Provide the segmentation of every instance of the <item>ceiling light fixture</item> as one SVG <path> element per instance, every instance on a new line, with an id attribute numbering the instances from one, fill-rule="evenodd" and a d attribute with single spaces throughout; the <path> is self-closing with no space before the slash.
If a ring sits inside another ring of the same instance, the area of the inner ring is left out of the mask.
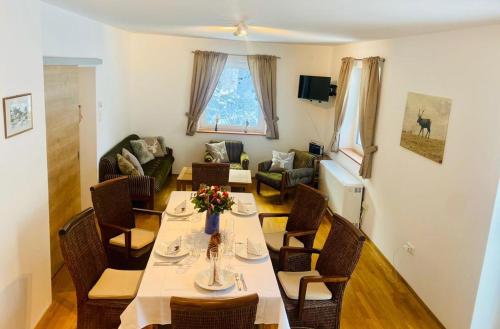
<path id="1" fill-rule="evenodd" d="M 248 33 L 248 28 L 243 21 L 236 25 L 236 29 L 233 34 L 238 37 L 242 37 L 247 35 Z"/>

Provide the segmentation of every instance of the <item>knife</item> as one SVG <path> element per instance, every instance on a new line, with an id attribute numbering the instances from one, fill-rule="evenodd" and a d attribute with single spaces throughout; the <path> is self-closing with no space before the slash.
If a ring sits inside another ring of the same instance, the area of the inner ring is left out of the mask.
<path id="1" fill-rule="evenodd" d="M 236 283 L 239 291 L 241 291 L 241 287 L 238 274 L 236 273 L 234 274 Z"/>
<path id="2" fill-rule="evenodd" d="M 243 285 L 244 290 L 247 291 L 247 286 L 242 273 L 241 272 L 240 277 L 241 281 Z"/>

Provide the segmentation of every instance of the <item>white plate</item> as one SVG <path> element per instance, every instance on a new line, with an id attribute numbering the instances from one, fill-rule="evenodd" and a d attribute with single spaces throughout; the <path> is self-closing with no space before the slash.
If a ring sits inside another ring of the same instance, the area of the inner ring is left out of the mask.
<path id="1" fill-rule="evenodd" d="M 181 244 L 181 247 L 179 251 L 175 253 L 166 253 L 167 246 L 162 246 L 161 247 L 162 243 L 160 243 L 160 246 L 155 249 L 155 253 L 160 256 L 167 258 L 177 258 L 182 257 L 188 254 L 190 249 L 186 248 L 185 244 Z"/>
<path id="2" fill-rule="evenodd" d="M 224 290 L 234 286 L 235 280 L 234 273 L 227 270 L 223 270 L 223 274 L 222 275 L 225 282 L 221 285 L 216 285 L 210 286 L 208 285 L 210 268 L 197 273 L 195 277 L 195 283 L 200 287 L 204 289 L 213 291 Z"/>
<path id="3" fill-rule="evenodd" d="M 236 215 L 247 216 L 253 215 L 253 214 L 257 213 L 257 211 L 256 207 L 246 212 L 242 212 L 238 211 L 237 207 L 234 208 L 236 209 L 231 209 L 231 212 Z"/>
<path id="4" fill-rule="evenodd" d="M 247 249 L 246 244 L 240 244 L 236 246 L 235 254 L 239 257 L 248 260 L 258 260 L 266 258 L 268 255 L 267 250 L 264 251 L 262 255 L 259 256 L 247 253 Z"/>
<path id="5" fill-rule="evenodd" d="M 166 209 L 166 213 L 171 216 L 178 217 L 184 217 L 192 215 L 194 213 L 194 209 L 186 208 L 187 209 L 183 212 L 175 212 L 175 210 L 170 209 Z"/>

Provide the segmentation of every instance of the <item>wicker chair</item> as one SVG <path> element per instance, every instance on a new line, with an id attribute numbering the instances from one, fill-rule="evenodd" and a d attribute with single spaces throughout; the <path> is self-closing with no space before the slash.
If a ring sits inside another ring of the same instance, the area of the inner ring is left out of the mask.
<path id="1" fill-rule="evenodd" d="M 95 223 L 93 208 L 89 208 L 71 219 L 59 232 L 60 243 L 63 257 L 76 289 L 77 305 L 77 329 L 98 329 L 117 328 L 120 324 L 120 316 L 136 294 L 143 271 L 124 271 L 108 269 L 108 265 L 105 252 L 99 238 Z M 105 281 L 110 279 L 115 282 L 120 282 L 119 286 L 106 284 Z"/>
<path id="2" fill-rule="evenodd" d="M 312 327 L 318 329 L 340 329 L 340 317 L 344 290 L 351 275 L 355 268 L 360 256 L 365 237 L 362 232 L 341 216 L 333 214 L 332 227 L 322 251 L 311 248 L 305 248 L 283 247 L 280 251 L 280 272 L 278 272 L 278 279 L 283 300 L 291 327 L 298 326 Z M 287 255 L 298 252 L 318 253 L 319 255 L 315 271 L 299 272 L 287 272 Z"/>
<path id="3" fill-rule="evenodd" d="M 135 215 L 139 214 L 156 215 L 161 223 L 162 212 L 151 210 L 133 208 L 129 192 L 129 185 L 127 176 L 123 176 L 118 178 L 108 180 L 91 187 L 91 192 L 92 200 L 100 228 L 103 242 L 109 261 L 114 268 L 129 269 L 144 269 L 147 262 L 155 240 L 155 233 L 151 231 L 140 229 L 135 227 Z"/>
<path id="4" fill-rule="evenodd" d="M 208 299 L 190 299 L 178 297 L 172 297 L 170 303 L 172 318 L 172 329 L 254 329 L 257 306 L 259 299 L 257 294 L 250 295 L 236 298 Z"/>
<path id="5" fill-rule="evenodd" d="M 285 246 L 312 248 L 314 242 L 315 236 L 324 214 L 327 206 L 326 197 L 319 191 L 301 183 L 297 188 L 296 196 L 290 213 L 263 213 L 258 215 L 262 225 L 265 218 L 289 217 L 286 226 L 286 231 L 270 233 L 265 233 L 264 235 L 274 269 L 277 271 L 278 267 L 280 249 Z M 297 253 L 289 256 L 288 263 L 290 270 L 294 271 L 309 270 L 311 263 L 311 254 L 307 253 Z"/>
<path id="6" fill-rule="evenodd" d="M 196 192 L 201 184 L 210 185 L 224 186 L 228 185 L 230 165 L 226 163 L 192 163 L 192 190 Z"/>

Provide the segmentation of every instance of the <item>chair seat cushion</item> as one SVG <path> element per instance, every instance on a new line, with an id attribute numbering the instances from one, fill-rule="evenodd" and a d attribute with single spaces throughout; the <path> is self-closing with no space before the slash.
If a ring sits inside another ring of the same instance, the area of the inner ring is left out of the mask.
<path id="1" fill-rule="evenodd" d="M 108 268 L 104 271 L 99 279 L 89 292 L 87 297 L 90 299 L 132 299 L 136 296 L 142 276 L 143 271 L 116 270 Z"/>
<path id="2" fill-rule="evenodd" d="M 285 231 L 281 231 L 283 232 L 264 233 L 264 237 L 267 245 L 270 249 L 278 253 L 283 245 L 283 241 L 285 233 Z M 305 246 L 304 245 L 301 241 L 294 237 L 289 238 L 289 246 L 292 247 L 299 247 L 303 248 Z"/>
<path id="3" fill-rule="evenodd" d="M 230 169 L 242 170 L 243 168 L 241 164 L 239 163 L 230 163 Z"/>
<path id="4" fill-rule="evenodd" d="M 272 172 L 257 172 L 255 176 L 257 180 L 258 180 L 265 184 L 275 188 L 279 189 L 281 185 L 282 173 Z"/>
<path id="5" fill-rule="evenodd" d="M 153 242 L 155 238 L 155 234 L 151 231 L 138 228 L 131 228 L 131 248 L 136 250 L 140 249 Z M 125 247 L 125 234 L 123 233 L 119 235 L 110 239 L 109 244 L 121 247 Z"/>
<path id="6" fill-rule="evenodd" d="M 287 297 L 294 300 L 297 300 L 299 296 L 299 291 L 300 281 L 302 277 L 307 276 L 320 276 L 319 272 L 315 271 L 295 272 L 284 272 L 280 271 L 277 275 L 280 283 Z M 323 282 L 319 282 L 317 283 L 309 283 L 307 287 L 306 296 L 305 300 L 327 300 L 332 298 L 331 292 Z"/>

